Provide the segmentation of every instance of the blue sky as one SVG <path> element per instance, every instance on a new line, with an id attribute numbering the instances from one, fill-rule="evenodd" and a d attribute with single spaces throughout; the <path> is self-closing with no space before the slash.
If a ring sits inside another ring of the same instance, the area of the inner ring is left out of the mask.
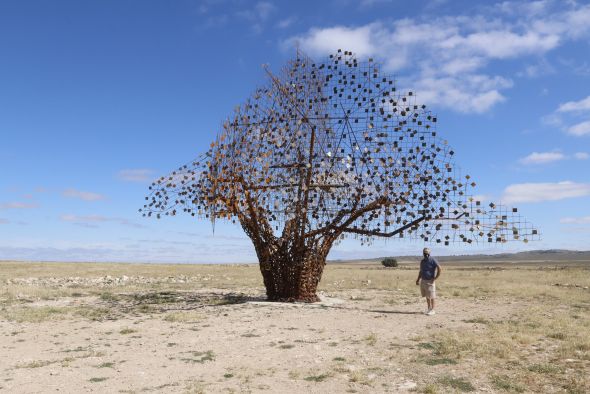
<path id="1" fill-rule="evenodd" d="M 401 88 L 410 89 L 438 115 L 439 132 L 455 149 L 457 163 L 477 181 L 480 197 L 512 204 L 542 231 L 542 241 L 527 244 L 435 248 L 434 253 L 488 253 L 547 248 L 590 250 L 590 3 L 579 1 L 494 2 L 454 1 L 345 0 L 282 2 L 225 0 L 213 1 L 15 1 L 0 1 L 0 259 L 102 261 L 255 262 L 253 247 L 238 227 L 219 223 L 213 236 L 210 223 L 179 216 L 159 221 L 143 219 L 138 213 L 150 181 L 203 153 L 225 117 L 264 80 L 263 63 L 276 70 L 293 54 L 296 45 L 317 59 L 340 48 L 354 51 L 360 58 L 375 57 L 387 72 L 395 75 Z M 330 258 L 353 258 L 416 253 L 423 245 L 417 242 L 379 241 L 366 248 L 349 239 L 333 249 Z"/>

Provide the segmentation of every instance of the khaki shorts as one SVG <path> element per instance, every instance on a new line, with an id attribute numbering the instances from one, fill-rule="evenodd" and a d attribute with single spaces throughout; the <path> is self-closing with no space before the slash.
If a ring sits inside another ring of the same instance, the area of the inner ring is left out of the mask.
<path id="1" fill-rule="evenodd" d="M 420 284 L 420 286 L 421 296 L 424 297 L 432 299 L 436 298 L 436 288 L 435 281 L 433 280 L 427 280 L 421 279 Z"/>

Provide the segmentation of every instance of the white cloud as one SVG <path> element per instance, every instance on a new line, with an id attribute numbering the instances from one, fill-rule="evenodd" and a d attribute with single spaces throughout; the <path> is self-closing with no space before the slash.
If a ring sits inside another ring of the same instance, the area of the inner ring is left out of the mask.
<path id="1" fill-rule="evenodd" d="M 0 224 L 7 224 L 10 222 L 6 219 L 0 218 Z"/>
<path id="2" fill-rule="evenodd" d="M 570 198 L 590 196 L 590 183 L 579 183 L 568 181 L 553 183 L 526 183 L 509 185 L 504 191 L 502 201 L 508 204 L 514 203 L 531 202 L 554 201 Z"/>
<path id="3" fill-rule="evenodd" d="M 584 152 L 578 152 L 573 155 L 575 159 L 582 160 L 586 160 L 590 158 L 590 156 L 588 153 Z"/>
<path id="4" fill-rule="evenodd" d="M 118 176 L 119 179 L 130 182 L 147 182 L 153 180 L 154 175 L 154 171 L 149 169 L 126 169 L 119 171 Z"/>
<path id="5" fill-rule="evenodd" d="M 590 135 L 590 120 L 586 121 L 584 121 L 573 125 L 567 128 L 567 133 L 568 133 L 575 136 L 579 136 Z"/>
<path id="6" fill-rule="evenodd" d="M 590 216 L 586 216 L 584 217 L 567 217 L 560 219 L 560 223 L 567 224 L 590 224 Z"/>
<path id="7" fill-rule="evenodd" d="M 36 208 L 39 206 L 38 205 L 34 203 L 18 202 L 8 202 L 10 203 L 6 203 L 0 204 L 0 209 L 29 209 Z"/>
<path id="8" fill-rule="evenodd" d="M 542 164 L 558 161 L 566 159 L 565 155 L 559 152 L 544 152 L 540 153 L 534 152 L 529 155 L 521 159 L 520 158 L 520 162 L 527 165 Z"/>
<path id="9" fill-rule="evenodd" d="M 476 70 L 482 66 L 483 60 L 481 57 L 474 57 L 469 59 L 461 59 L 451 60 L 444 64 L 442 68 L 443 72 L 450 75 L 454 75 L 472 71 Z"/>
<path id="10" fill-rule="evenodd" d="M 463 37 L 454 37 L 451 39 L 452 45 L 449 49 L 460 48 L 474 54 L 478 54 L 490 58 L 502 59 L 519 57 L 524 55 L 533 54 L 542 54 L 558 46 L 559 38 L 556 34 L 542 34 L 535 32 L 515 33 L 506 29 L 502 30 L 481 32 L 474 33 Z"/>
<path id="11" fill-rule="evenodd" d="M 512 86 L 512 81 L 504 76 L 491 74 L 486 68 L 493 61 L 543 55 L 568 41 L 590 35 L 590 24 L 582 22 L 590 12 L 590 5 L 580 6 L 575 3 L 564 4 L 552 2 L 512 2 L 489 8 L 479 15 L 443 16 L 428 19 L 409 18 L 388 22 L 375 22 L 360 26 L 343 26 L 315 27 L 304 33 L 283 41 L 284 48 L 297 44 L 312 56 L 323 56 L 334 52 L 338 49 L 350 50 L 360 57 L 375 57 L 382 62 L 386 72 L 404 72 L 399 86 L 412 88 L 423 102 L 447 107 L 460 112 L 486 112 L 505 99 L 502 92 Z M 525 72 L 529 77 L 552 71 L 550 65 L 544 60 L 535 66 L 530 66 Z"/>
<path id="12" fill-rule="evenodd" d="M 420 100 L 425 103 L 439 103 L 448 106 L 452 105 L 452 109 L 456 111 L 465 113 L 469 112 L 484 113 L 496 104 L 505 100 L 505 98 L 498 90 L 508 87 L 512 85 L 511 81 L 499 77 L 493 78 L 483 75 L 463 75 L 443 78 L 435 78 L 425 77 L 414 82 L 414 88 Z"/>
<path id="13" fill-rule="evenodd" d="M 80 199 L 86 201 L 92 201 L 105 200 L 106 198 L 105 196 L 97 193 L 82 191 L 77 190 L 73 189 L 66 189 L 62 194 L 64 197 Z"/>
<path id="14" fill-rule="evenodd" d="M 584 99 L 577 101 L 571 101 L 560 105 L 557 110 L 559 112 L 567 112 L 590 111 L 590 96 L 589 96 Z"/>
<path id="15" fill-rule="evenodd" d="M 296 44 L 311 54 L 325 54 L 334 52 L 335 48 L 342 48 L 344 43 L 347 50 L 349 49 L 354 52 L 359 56 L 368 56 L 374 53 L 377 49 L 371 43 L 373 31 L 378 25 L 370 25 L 358 28 L 350 28 L 339 26 L 322 29 L 311 29 L 307 35 L 291 38 L 285 44 L 290 47 Z"/>

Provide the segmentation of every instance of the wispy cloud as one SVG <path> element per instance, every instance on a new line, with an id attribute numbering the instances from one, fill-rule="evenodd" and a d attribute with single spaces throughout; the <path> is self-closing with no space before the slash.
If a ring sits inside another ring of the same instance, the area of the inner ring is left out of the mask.
<path id="1" fill-rule="evenodd" d="M 0 209 L 29 209 L 38 208 L 38 204 L 34 203 L 20 202 L 10 202 L 6 203 L 0 204 Z"/>
<path id="2" fill-rule="evenodd" d="M 261 1 L 256 4 L 254 8 L 257 15 L 259 19 L 264 20 L 265 20 L 272 14 L 276 11 L 276 7 L 273 3 L 266 1 Z"/>
<path id="3" fill-rule="evenodd" d="M 0 224 L 6 224 L 10 223 L 10 221 L 6 219 L 0 218 Z"/>
<path id="4" fill-rule="evenodd" d="M 561 219 L 560 218 L 560 223 L 567 224 L 590 224 L 590 216 L 586 216 L 582 217 L 565 217 Z"/>
<path id="5" fill-rule="evenodd" d="M 390 72 L 404 71 L 408 76 L 401 80 L 401 84 L 415 89 L 423 102 L 447 107 L 459 112 L 485 112 L 506 99 L 502 92 L 514 85 L 506 76 L 490 74 L 486 67 L 492 62 L 543 55 L 562 45 L 566 42 L 590 36 L 590 25 L 585 18 L 590 18 L 590 5 L 580 6 L 575 3 L 565 4 L 547 1 L 543 3 L 512 2 L 509 7 L 491 7 L 478 15 L 444 16 L 426 19 L 408 18 L 390 22 L 379 21 L 361 26 L 336 26 L 312 28 L 306 33 L 291 37 L 281 43 L 286 49 L 297 44 L 313 56 L 331 54 L 338 48 L 350 50 L 362 57 L 372 56 L 384 61 L 383 67 Z M 541 72 L 541 66 L 528 70 L 529 77 Z"/>
<path id="6" fill-rule="evenodd" d="M 374 6 L 387 4 L 392 2 L 394 0 L 361 0 L 359 4 L 359 6 L 365 8 L 372 7 Z"/>
<path id="7" fill-rule="evenodd" d="M 581 136 L 590 135 L 590 120 L 586 121 L 584 121 L 573 125 L 568 127 L 567 130 L 568 133 L 575 136 Z"/>
<path id="8" fill-rule="evenodd" d="M 138 182 L 140 183 L 152 181 L 154 177 L 154 171 L 150 169 L 124 169 L 118 172 L 117 177 L 121 180 L 129 182 Z"/>
<path id="9" fill-rule="evenodd" d="M 526 183 L 509 185 L 504 191 L 502 201 L 507 204 L 518 203 L 553 201 L 578 197 L 590 196 L 590 183 L 579 183 L 568 181 L 553 183 Z"/>
<path id="10" fill-rule="evenodd" d="M 236 16 L 240 18 L 245 19 L 251 23 L 251 27 L 255 33 L 260 33 L 263 29 L 264 25 L 271 15 L 277 11 L 277 7 L 273 3 L 266 1 L 259 1 L 252 8 L 240 10 L 236 12 Z"/>
<path id="11" fill-rule="evenodd" d="M 224 249 L 224 253 L 219 253 L 219 246 L 206 243 L 181 244 L 167 243 L 154 244 L 140 241 L 129 244 L 110 244 L 58 246 L 50 243 L 46 246 L 28 245 L 16 246 L 0 245 L 0 255 L 4 259 L 9 259 L 35 261 L 72 261 L 76 262 L 83 261 L 120 262 L 163 262 L 186 263 L 191 262 L 208 263 L 255 262 L 256 258 L 252 245 L 229 245 Z M 199 250 L 199 254 L 195 256 L 194 250 Z"/>
<path id="12" fill-rule="evenodd" d="M 544 58 L 536 63 L 527 65 L 524 70 L 517 74 L 518 76 L 530 78 L 536 78 L 541 76 L 548 75 L 552 74 L 556 72 L 555 68 Z"/>
<path id="13" fill-rule="evenodd" d="M 109 217 L 98 215 L 93 215 L 79 216 L 70 214 L 60 215 L 60 220 L 65 222 L 69 222 L 83 227 L 92 228 L 97 228 L 99 224 L 108 222 L 115 223 L 126 226 L 137 228 L 145 228 L 146 226 L 141 224 L 130 221 L 128 219 L 116 217 Z"/>
<path id="14" fill-rule="evenodd" d="M 588 154 L 584 152 L 577 152 L 570 156 L 565 154 L 558 151 L 551 152 L 534 152 L 525 157 L 521 158 L 519 162 L 525 165 L 538 165 L 556 162 L 566 160 L 568 159 L 585 160 L 589 158 Z"/>
<path id="15" fill-rule="evenodd" d="M 577 101 L 570 101 L 562 104 L 558 107 L 557 112 L 581 112 L 590 111 L 590 95 L 584 99 Z"/>
<path id="16" fill-rule="evenodd" d="M 589 96 L 578 101 L 571 101 L 560 104 L 558 108 L 551 114 L 545 117 L 544 121 L 549 124 L 560 128 L 568 134 L 579 137 L 583 136 L 590 135 L 590 96 Z"/>
<path id="17" fill-rule="evenodd" d="M 534 152 L 529 155 L 519 160 L 523 164 L 540 164 L 551 163 L 557 161 L 563 160 L 567 157 L 563 153 L 559 152 Z"/>
<path id="18" fill-rule="evenodd" d="M 291 26 L 296 22 L 297 18 L 293 16 L 286 18 L 279 21 L 276 26 L 281 29 L 285 29 Z"/>
<path id="19" fill-rule="evenodd" d="M 106 198 L 104 195 L 92 192 L 82 191 L 70 188 L 66 190 L 61 194 L 65 197 L 79 199 L 86 201 L 94 201 L 105 200 Z"/>
<path id="20" fill-rule="evenodd" d="M 472 197 L 475 201 L 479 201 L 483 203 L 487 202 L 492 200 L 494 198 L 490 195 L 486 194 L 476 194 L 478 195 L 473 195 Z"/>
<path id="21" fill-rule="evenodd" d="M 238 21 L 238 20 L 245 21 L 255 33 L 261 33 L 271 16 L 277 12 L 277 7 L 272 1 L 259 1 L 253 4 L 251 2 L 231 1 L 223 1 L 203 0 L 197 10 L 203 19 L 200 25 L 201 28 L 219 28 Z"/>

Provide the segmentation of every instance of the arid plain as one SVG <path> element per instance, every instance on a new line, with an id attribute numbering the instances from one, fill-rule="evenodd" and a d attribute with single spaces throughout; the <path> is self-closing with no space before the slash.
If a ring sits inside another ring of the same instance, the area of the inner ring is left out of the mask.
<path id="1" fill-rule="evenodd" d="M 315 304 L 265 303 L 260 271 L 256 265 L 175 265 L 0 262 L 0 391 L 13 393 L 66 392 L 244 393 L 251 392 L 311 393 L 450 392 L 590 392 L 590 261 L 498 262 L 464 263 L 446 263 L 438 285 L 439 297 L 436 316 L 423 316 L 424 303 L 415 284 L 418 265 L 404 262 L 397 268 L 385 268 L 376 262 L 335 263 L 327 265 L 320 287 L 322 302 Z"/>

